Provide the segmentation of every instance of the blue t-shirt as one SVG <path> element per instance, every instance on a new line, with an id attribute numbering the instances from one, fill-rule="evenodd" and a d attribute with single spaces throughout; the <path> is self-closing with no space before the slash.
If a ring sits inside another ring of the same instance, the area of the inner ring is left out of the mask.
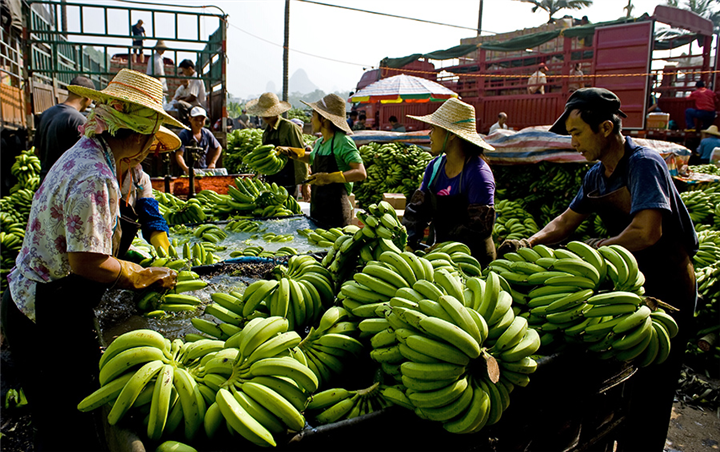
<path id="1" fill-rule="evenodd" d="M 715 147 L 720 147 L 720 137 L 711 136 L 701 140 L 699 147 L 697 148 L 697 152 L 701 159 L 709 162 L 709 160 Z"/>
<path id="2" fill-rule="evenodd" d="M 220 147 L 220 144 L 211 131 L 205 128 L 201 128 L 201 138 L 199 142 L 196 141 L 191 130 L 182 129 L 178 135 L 183 144 L 177 152 L 182 152 L 186 161 L 188 157 L 185 151 L 185 146 L 195 146 L 203 148 L 194 164 L 194 168 L 203 169 L 207 168 L 207 163 L 206 159 L 209 151 Z"/>
<path id="3" fill-rule="evenodd" d="M 597 191 L 597 196 L 607 194 L 626 186 L 631 196 L 631 216 L 644 209 L 655 209 L 663 211 L 662 230 L 663 235 L 678 238 L 690 256 L 694 255 L 698 248 L 698 239 L 690 216 L 673 182 L 664 159 L 654 150 L 636 145 L 631 138 L 626 137 L 624 157 L 620 161 L 616 169 L 608 179 L 604 175 L 604 165 L 600 161 L 587 172 L 579 192 L 569 206 L 574 211 L 581 214 L 592 214 L 591 202 L 586 195 Z"/>
<path id="4" fill-rule="evenodd" d="M 445 172 L 447 157 L 443 155 L 432 160 L 426 169 L 421 186 L 421 190 L 441 196 L 455 195 L 461 193 L 467 197 L 468 204 L 494 205 L 495 182 L 493 174 L 488 164 L 481 158 L 477 156 L 471 157 L 464 167 L 462 172 L 453 178 L 449 178 Z M 440 158 L 435 177 L 435 182 L 431 184 L 434 166 Z M 462 177 L 462 188 L 461 185 L 461 175 Z"/>

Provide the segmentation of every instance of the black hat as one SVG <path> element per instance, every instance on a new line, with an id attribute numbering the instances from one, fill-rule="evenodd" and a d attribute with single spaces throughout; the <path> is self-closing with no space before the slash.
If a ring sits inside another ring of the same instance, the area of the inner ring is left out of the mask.
<path id="1" fill-rule="evenodd" d="M 567 135 L 568 133 L 565 126 L 565 122 L 572 111 L 576 109 L 588 109 L 600 112 L 606 112 L 610 114 L 616 114 L 624 118 L 628 116 L 620 110 L 621 101 L 614 93 L 604 88 L 584 88 L 574 91 L 566 103 L 565 110 L 562 115 L 558 118 L 549 130 L 551 132 L 562 135 Z"/>

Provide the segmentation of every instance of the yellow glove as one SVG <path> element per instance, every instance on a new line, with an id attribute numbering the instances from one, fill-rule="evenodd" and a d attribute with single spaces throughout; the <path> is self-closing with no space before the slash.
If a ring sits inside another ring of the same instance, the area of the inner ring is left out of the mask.
<path id="1" fill-rule="evenodd" d="M 312 175 L 312 178 L 309 182 L 310 185 L 315 185 L 322 186 L 327 185 L 333 183 L 345 183 L 346 181 L 343 172 L 339 171 L 332 173 L 316 173 Z"/>
<path id="2" fill-rule="evenodd" d="M 128 261 L 118 260 L 121 267 L 119 275 L 114 287 L 122 289 L 137 290 L 141 290 L 153 285 L 161 289 L 170 289 L 175 286 L 177 279 L 177 272 L 165 267 L 154 267 L 144 268 L 137 264 Z"/>
<path id="3" fill-rule="evenodd" d="M 275 148 L 276 152 L 287 155 L 291 158 L 295 159 L 304 157 L 305 153 L 305 148 L 288 147 L 284 146 L 279 146 Z"/>
<path id="4" fill-rule="evenodd" d="M 151 234 L 150 243 L 156 248 L 162 248 L 166 253 L 168 250 L 170 245 L 168 237 L 166 231 L 156 231 Z"/>

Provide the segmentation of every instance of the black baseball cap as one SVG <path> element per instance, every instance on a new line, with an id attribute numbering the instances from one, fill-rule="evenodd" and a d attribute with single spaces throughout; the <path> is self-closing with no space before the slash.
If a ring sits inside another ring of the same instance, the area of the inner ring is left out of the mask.
<path id="1" fill-rule="evenodd" d="M 562 115 L 558 118 L 549 130 L 551 132 L 562 135 L 568 135 L 565 123 L 570 113 L 576 109 L 588 109 L 600 112 L 606 112 L 610 114 L 616 114 L 624 118 L 628 116 L 620 110 L 621 101 L 616 94 L 604 88 L 582 88 L 574 92 L 570 97 L 566 103 L 565 110 Z"/>

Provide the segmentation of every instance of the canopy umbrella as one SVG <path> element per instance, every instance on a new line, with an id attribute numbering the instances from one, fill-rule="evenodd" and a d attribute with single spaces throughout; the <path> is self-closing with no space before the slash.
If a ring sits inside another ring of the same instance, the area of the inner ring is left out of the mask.
<path id="1" fill-rule="evenodd" d="M 350 97 L 348 101 L 352 103 L 400 103 L 404 102 L 413 103 L 421 103 L 433 101 L 442 102 L 452 97 L 458 97 L 458 94 L 438 83 L 430 80 L 418 77 L 402 74 L 383 79 L 371 84 L 360 90 Z"/>

